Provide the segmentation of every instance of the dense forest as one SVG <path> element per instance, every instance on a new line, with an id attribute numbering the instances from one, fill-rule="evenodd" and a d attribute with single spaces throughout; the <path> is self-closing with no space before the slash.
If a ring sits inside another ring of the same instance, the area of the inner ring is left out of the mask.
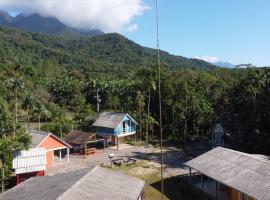
<path id="1" fill-rule="evenodd" d="M 73 39 L 61 38 L 1 27 L 0 32 L 0 156 L 1 179 L 3 188 L 11 169 L 11 157 L 14 150 L 27 148 L 31 139 L 26 133 L 26 128 L 35 122 L 41 130 L 51 131 L 61 137 L 72 129 L 92 130 L 91 124 L 97 115 L 97 102 L 99 102 L 101 111 L 129 112 L 139 123 L 137 139 L 147 141 L 158 139 L 159 134 L 157 76 L 158 71 L 155 62 L 155 51 L 138 45 L 117 34 L 111 34 L 89 38 Z M 161 89 L 162 93 L 162 112 L 165 138 L 179 145 L 184 145 L 187 140 L 199 138 L 207 138 L 215 122 L 220 121 L 225 126 L 226 136 L 225 141 L 231 148 L 250 153 L 270 155 L 270 122 L 270 72 L 268 68 L 227 69 L 219 68 L 202 61 L 173 56 L 162 51 Z"/>

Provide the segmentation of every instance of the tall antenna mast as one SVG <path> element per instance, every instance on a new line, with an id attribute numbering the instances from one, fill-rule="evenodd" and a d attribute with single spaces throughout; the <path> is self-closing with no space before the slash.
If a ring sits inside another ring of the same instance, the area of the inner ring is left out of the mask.
<path id="1" fill-rule="evenodd" d="M 162 116 L 162 109 L 161 90 L 161 70 L 160 53 L 159 34 L 159 0 L 156 0 L 156 25 L 157 43 L 157 51 L 158 69 L 158 81 L 159 99 L 159 116 L 160 134 L 160 141 L 161 159 L 160 173 L 161 177 L 161 200 L 163 200 L 164 193 L 164 189 L 163 172 L 163 161 L 164 163 L 163 156 L 163 135 Z"/>

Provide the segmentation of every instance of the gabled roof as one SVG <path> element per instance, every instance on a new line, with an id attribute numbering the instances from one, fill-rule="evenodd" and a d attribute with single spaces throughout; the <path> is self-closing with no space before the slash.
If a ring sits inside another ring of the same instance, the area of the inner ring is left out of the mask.
<path id="1" fill-rule="evenodd" d="M 93 126 L 97 127 L 101 127 L 112 128 L 114 129 L 118 127 L 118 126 L 124 119 L 127 115 L 136 125 L 137 123 L 129 114 L 125 113 L 118 113 L 104 112 L 102 113 L 101 113 L 96 121 L 94 122 Z"/>
<path id="2" fill-rule="evenodd" d="M 99 167 L 93 167 L 95 168 L 86 169 L 64 174 L 52 176 L 38 177 L 31 178 L 17 186 L 0 195 L 0 200 L 11 200 L 15 199 L 26 200 L 72 200 L 76 199 L 85 200 L 89 199 L 96 200 L 104 199 L 105 200 L 137 200 L 142 192 L 145 184 L 145 181 L 124 174 Z"/>
<path id="3" fill-rule="evenodd" d="M 47 137 L 51 136 L 62 143 L 69 148 L 73 148 L 70 145 L 63 140 L 58 137 L 52 133 L 40 131 L 35 130 L 31 129 L 28 130 L 30 135 L 32 136 L 32 140 L 31 147 L 34 148 L 38 147 Z"/>
<path id="4" fill-rule="evenodd" d="M 236 151 L 220 147 L 218 147 L 197 157 L 185 163 L 185 165 L 200 172 L 205 175 L 223 184 L 233 188 L 246 194 L 254 198 L 262 200 L 269 200 L 270 194 L 270 162 L 264 159 L 262 159 L 256 156 Z"/>
<path id="5" fill-rule="evenodd" d="M 78 130 L 74 130 L 67 134 L 67 135 L 65 140 L 69 143 L 71 144 L 75 144 L 79 145 L 83 144 L 83 145 L 88 141 L 92 140 L 94 137 L 95 139 L 96 133 L 89 132 L 85 132 Z"/>

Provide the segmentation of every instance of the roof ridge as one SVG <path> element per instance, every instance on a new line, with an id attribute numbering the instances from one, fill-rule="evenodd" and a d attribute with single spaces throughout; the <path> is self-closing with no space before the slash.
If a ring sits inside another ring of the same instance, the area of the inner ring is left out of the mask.
<path id="1" fill-rule="evenodd" d="M 215 149 L 221 149 L 233 152 L 239 154 L 250 157 L 254 159 L 258 160 L 262 162 L 265 162 L 267 165 L 269 163 L 270 165 L 270 161 L 268 161 L 259 157 L 255 156 L 251 154 L 242 152 L 227 148 L 222 147 L 218 147 Z M 264 156 L 263 154 L 262 156 Z"/>
<path id="2" fill-rule="evenodd" d="M 94 166 L 96 167 L 81 169 L 84 170 L 88 169 L 89 171 L 86 173 L 72 185 L 69 187 L 63 192 L 58 196 L 56 200 L 61 200 L 65 199 L 65 197 L 69 195 L 73 190 L 74 189 L 76 188 L 78 184 L 81 184 L 79 183 L 90 174 L 93 172 L 91 171 L 93 171 L 99 166 Z"/>
<path id="3" fill-rule="evenodd" d="M 211 150 L 209 152 L 205 152 L 211 155 L 213 157 L 218 158 L 226 162 L 234 165 L 239 166 L 239 165 L 244 168 L 257 173 L 268 176 L 269 178 L 270 176 L 270 174 L 264 173 L 260 171 L 255 170 L 247 167 L 243 165 L 238 163 L 237 165 L 235 162 L 229 162 L 228 160 L 224 159 L 219 156 L 217 156 L 211 153 L 209 153 Z M 247 157 L 247 154 L 245 153 L 233 150 L 221 147 L 218 147 L 214 149 L 222 149 L 227 150 L 233 152 L 235 152 L 242 155 L 246 155 Z M 264 160 L 257 158 L 258 157 L 248 156 L 254 159 L 256 159 L 260 161 L 264 162 L 267 164 L 269 164 L 269 162 L 265 162 Z"/>

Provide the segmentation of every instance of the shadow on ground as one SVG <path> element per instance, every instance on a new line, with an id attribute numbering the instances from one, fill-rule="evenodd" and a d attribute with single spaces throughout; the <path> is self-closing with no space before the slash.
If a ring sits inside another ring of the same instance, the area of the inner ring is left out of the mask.
<path id="1" fill-rule="evenodd" d="M 173 200 L 211 200 L 211 197 L 210 197 L 206 194 L 203 193 L 197 189 L 187 183 L 185 179 L 182 177 L 170 177 L 172 178 L 168 178 L 164 179 L 164 194 L 168 199 Z M 150 185 L 156 189 L 161 192 L 161 181 L 156 182 L 151 184 Z"/>

